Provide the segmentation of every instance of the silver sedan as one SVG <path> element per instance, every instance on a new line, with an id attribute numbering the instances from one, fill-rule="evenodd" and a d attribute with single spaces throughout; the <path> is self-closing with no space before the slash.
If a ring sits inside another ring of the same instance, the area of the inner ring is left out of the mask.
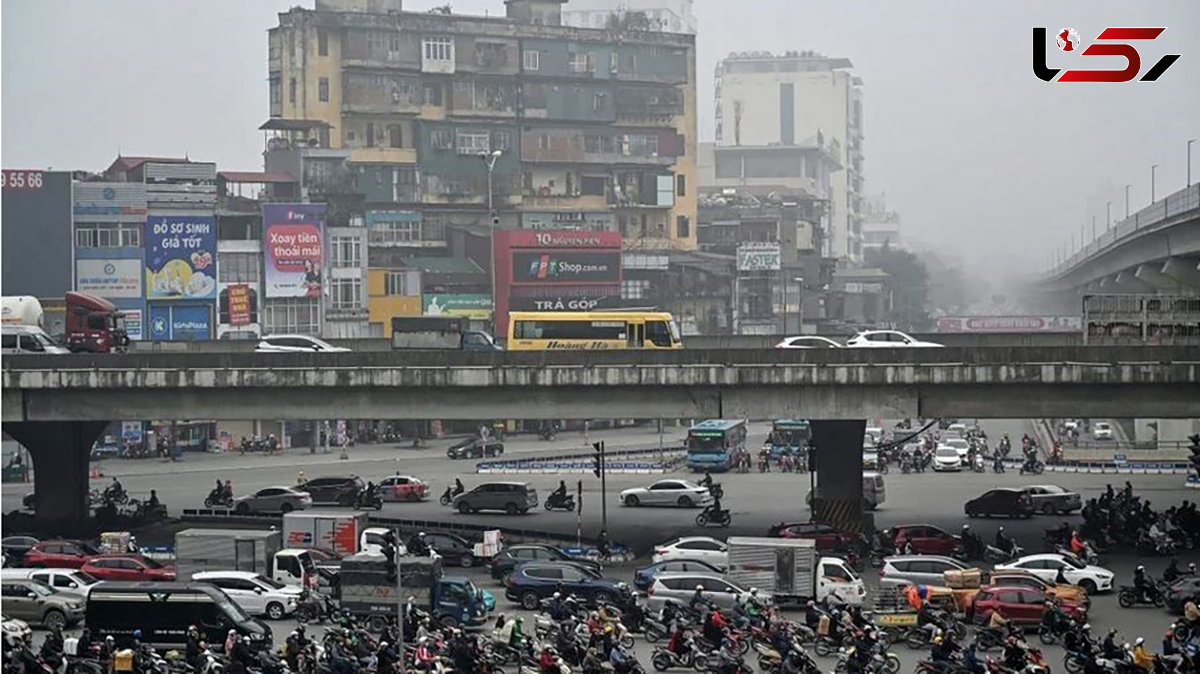
<path id="1" fill-rule="evenodd" d="M 632 507 L 641 505 L 674 506 L 686 508 L 709 505 L 713 499 L 707 488 L 685 480 L 673 479 L 666 479 L 657 482 L 647 487 L 640 487 L 628 489 L 621 492 L 621 500 L 624 505 Z"/>
<path id="2" fill-rule="evenodd" d="M 274 513 L 279 512 L 286 513 L 295 510 L 308 509 L 312 504 L 312 497 L 306 492 L 299 491 L 289 487 L 277 486 L 262 489 L 250 495 L 239 497 L 234 501 L 234 511 L 240 513 L 261 513 L 265 512 Z"/>

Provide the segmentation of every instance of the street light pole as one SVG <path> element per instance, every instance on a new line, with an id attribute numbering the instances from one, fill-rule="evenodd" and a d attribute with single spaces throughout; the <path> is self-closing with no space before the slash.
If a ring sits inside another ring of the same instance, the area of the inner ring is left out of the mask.
<path id="1" fill-rule="evenodd" d="M 1187 187 L 1191 187 L 1191 149 L 1192 145 L 1195 141 L 1195 139 L 1190 139 L 1186 141 L 1187 157 Z"/>
<path id="2" fill-rule="evenodd" d="M 1151 169 L 1151 205 L 1156 201 L 1155 176 L 1157 164 L 1152 164 Z"/>
<path id="3" fill-rule="evenodd" d="M 1128 218 L 1130 214 L 1129 205 L 1130 207 L 1130 191 L 1131 185 L 1126 183 L 1125 188 L 1125 218 Z"/>
<path id="4" fill-rule="evenodd" d="M 796 281 L 798 292 L 798 326 L 797 335 L 803 335 L 803 287 L 804 277 L 796 277 L 792 280 Z"/>
<path id="5" fill-rule="evenodd" d="M 1106 205 L 1106 228 L 1111 228 L 1111 200 Z"/>
<path id="6" fill-rule="evenodd" d="M 494 336 L 498 328 L 497 321 L 498 294 L 496 284 L 496 263 L 495 242 L 494 238 L 497 221 L 493 203 L 493 173 L 497 161 L 502 155 L 502 151 L 497 149 L 489 153 L 482 152 L 478 155 L 487 168 L 487 206 L 489 221 L 489 246 L 492 304 L 492 330 Z"/>

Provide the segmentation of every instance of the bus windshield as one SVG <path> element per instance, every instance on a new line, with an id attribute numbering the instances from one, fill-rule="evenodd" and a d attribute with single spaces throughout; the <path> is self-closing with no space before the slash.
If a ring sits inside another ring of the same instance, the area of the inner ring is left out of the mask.
<path id="1" fill-rule="evenodd" d="M 687 448 L 692 451 L 713 452 L 725 451 L 725 441 L 724 434 L 720 433 L 698 433 L 693 431 L 689 434 Z"/>
<path id="2" fill-rule="evenodd" d="M 794 447 L 806 444 L 809 434 L 807 430 L 801 430 L 797 429 L 793 430 L 776 429 L 772 435 L 772 444 L 783 445 Z"/>

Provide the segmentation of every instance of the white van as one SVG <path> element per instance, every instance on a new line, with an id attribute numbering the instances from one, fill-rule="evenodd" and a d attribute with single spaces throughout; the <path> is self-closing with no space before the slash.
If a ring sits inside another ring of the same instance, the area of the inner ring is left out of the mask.
<path id="1" fill-rule="evenodd" d="M 21 325 L 4 325 L 0 330 L 0 352 L 7 354 L 68 354 L 69 350 L 55 343 L 40 327 Z"/>
<path id="2" fill-rule="evenodd" d="M 862 478 L 862 505 L 865 510 L 875 510 L 886 501 L 886 490 L 883 475 L 876 472 L 864 471 Z M 811 491 L 806 495 L 805 504 L 811 508 L 813 495 Z M 816 491 L 820 492 L 819 484 Z"/>
<path id="3" fill-rule="evenodd" d="M 16 569 L 3 569 L 0 573 L 0 579 L 7 580 L 35 580 L 40 581 L 48 585 L 58 592 L 77 598 L 86 600 L 88 592 L 99 581 L 85 572 L 76 569 L 56 568 L 35 569 L 31 568 L 20 568 Z"/>

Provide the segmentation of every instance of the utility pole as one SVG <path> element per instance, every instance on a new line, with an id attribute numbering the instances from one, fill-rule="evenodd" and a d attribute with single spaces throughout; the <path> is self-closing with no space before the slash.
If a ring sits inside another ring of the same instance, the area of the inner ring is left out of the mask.
<path id="1" fill-rule="evenodd" d="M 607 532 L 607 498 L 606 483 L 607 465 L 605 451 L 605 442 L 602 440 L 592 444 L 592 446 L 596 453 L 594 457 L 594 466 L 593 473 L 600 479 L 601 488 L 602 530 Z"/>
<path id="2" fill-rule="evenodd" d="M 502 155 L 502 151 L 497 149 L 490 153 L 480 152 L 478 156 L 485 164 L 487 171 L 487 205 L 489 221 L 489 261 L 490 273 L 491 277 L 493 334 L 494 336 L 498 328 L 496 275 L 495 232 L 498 219 L 495 212 L 493 202 L 493 173 L 497 161 Z"/>
<path id="3" fill-rule="evenodd" d="M 1156 201 L 1156 172 L 1157 164 L 1152 164 L 1151 169 L 1151 205 Z"/>

